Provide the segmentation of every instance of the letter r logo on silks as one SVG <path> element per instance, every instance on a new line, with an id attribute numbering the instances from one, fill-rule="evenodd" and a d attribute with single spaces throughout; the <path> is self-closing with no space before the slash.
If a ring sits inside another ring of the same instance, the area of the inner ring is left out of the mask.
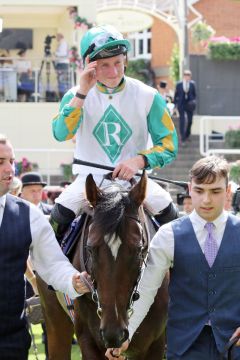
<path id="1" fill-rule="evenodd" d="M 132 131 L 126 122 L 118 112 L 114 108 L 111 104 L 106 110 L 103 116 L 98 123 L 94 129 L 93 134 L 105 152 L 108 156 L 112 163 L 114 163 L 120 154 L 122 148 L 126 143 L 132 134 Z"/>

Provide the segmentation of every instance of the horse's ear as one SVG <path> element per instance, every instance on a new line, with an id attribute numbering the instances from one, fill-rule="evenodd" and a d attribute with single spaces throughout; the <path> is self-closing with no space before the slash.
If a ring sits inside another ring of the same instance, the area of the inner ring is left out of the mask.
<path id="1" fill-rule="evenodd" d="M 101 195 L 101 191 L 97 186 L 93 178 L 92 174 L 89 174 L 86 179 L 86 186 L 85 184 L 86 191 L 86 195 L 88 200 L 93 207 L 96 207 L 98 201 Z"/>
<path id="2" fill-rule="evenodd" d="M 131 190 L 129 194 L 130 198 L 135 202 L 138 207 L 142 204 L 146 196 L 147 184 L 147 175 L 145 170 L 144 170 L 140 180 Z"/>

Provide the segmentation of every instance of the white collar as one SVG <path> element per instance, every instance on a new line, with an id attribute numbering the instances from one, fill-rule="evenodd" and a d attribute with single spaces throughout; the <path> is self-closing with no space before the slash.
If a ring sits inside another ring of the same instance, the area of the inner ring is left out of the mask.
<path id="1" fill-rule="evenodd" d="M 0 196 L 0 207 L 1 207 L 5 208 L 6 200 L 6 194 L 2 196 Z"/>
<path id="2" fill-rule="evenodd" d="M 190 220 L 194 223 L 196 223 L 198 224 L 198 228 L 202 228 L 203 229 L 207 222 L 207 221 L 203 219 L 203 218 L 199 216 L 195 209 L 194 209 L 190 215 L 189 216 Z M 228 216 L 228 212 L 224 210 L 223 210 L 221 214 L 213 221 L 212 222 L 215 226 L 217 228 L 220 226 L 218 225 L 224 224 L 227 222 Z"/>

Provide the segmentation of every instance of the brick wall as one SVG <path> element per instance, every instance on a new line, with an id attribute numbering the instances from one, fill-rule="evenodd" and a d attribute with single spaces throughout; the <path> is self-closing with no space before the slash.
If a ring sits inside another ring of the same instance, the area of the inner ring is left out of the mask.
<path id="1" fill-rule="evenodd" d="M 232 0 L 200 0 L 193 6 L 203 15 L 203 19 L 216 31 L 215 36 L 224 36 L 229 37 L 240 36 L 240 1 Z M 172 84 L 169 78 L 169 64 L 173 46 L 178 40 L 176 33 L 168 24 L 155 17 L 152 29 L 152 66 L 156 74 L 156 81 L 165 80 L 169 83 L 169 87 L 171 88 Z M 189 32 L 189 50 L 190 54 L 205 54 L 207 49 L 200 45 L 195 45 L 191 43 L 191 32 Z M 189 13 L 189 18 L 193 19 L 193 14 Z"/>

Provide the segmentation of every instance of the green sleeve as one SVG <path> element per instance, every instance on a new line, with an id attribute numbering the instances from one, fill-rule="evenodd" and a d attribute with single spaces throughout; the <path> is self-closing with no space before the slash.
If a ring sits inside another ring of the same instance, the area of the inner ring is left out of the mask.
<path id="1" fill-rule="evenodd" d="M 152 169 L 158 167 L 163 167 L 168 164 L 172 162 L 176 157 L 178 150 L 178 140 L 176 131 L 175 127 L 168 110 L 166 103 L 162 97 L 157 93 L 156 93 L 149 113 L 147 117 L 148 126 L 148 130 L 151 136 L 153 144 L 153 147 L 147 150 L 141 151 L 140 154 L 145 155 L 149 164 L 148 169 Z"/>
<path id="2" fill-rule="evenodd" d="M 73 92 L 70 89 L 64 96 L 61 101 L 60 106 L 59 113 L 53 118 L 52 127 L 53 134 L 56 140 L 63 141 L 71 139 L 75 134 L 82 120 L 83 114 L 83 109 L 71 107 L 69 104 L 71 100 L 74 96 Z"/>

